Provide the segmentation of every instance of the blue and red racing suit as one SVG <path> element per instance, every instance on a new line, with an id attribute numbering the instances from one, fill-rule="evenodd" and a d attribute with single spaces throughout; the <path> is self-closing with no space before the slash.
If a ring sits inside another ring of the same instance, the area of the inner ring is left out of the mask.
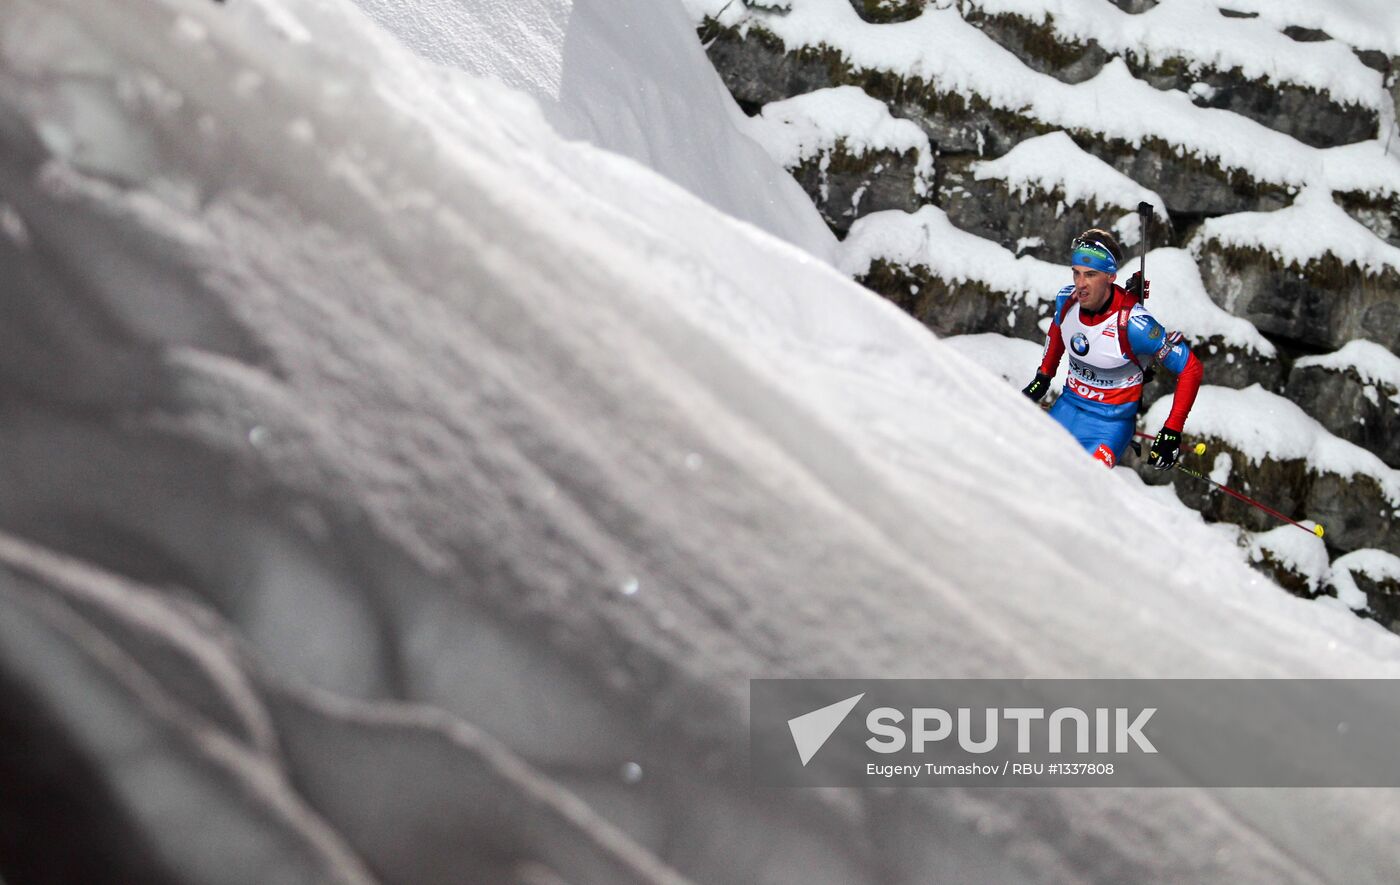
<path id="1" fill-rule="evenodd" d="M 1069 370 L 1063 392 L 1049 413 L 1095 457 L 1111 467 L 1120 459 L 1134 432 L 1144 381 L 1144 371 L 1154 360 L 1178 377 L 1171 412 L 1163 426 L 1180 433 L 1199 389 L 1203 372 L 1201 364 L 1177 332 L 1168 333 L 1130 293 L 1114 284 L 1110 300 L 1100 311 L 1091 314 L 1081 309 L 1071 284 L 1059 292 L 1039 372 L 1053 376 L 1065 351 L 1069 351 Z"/>

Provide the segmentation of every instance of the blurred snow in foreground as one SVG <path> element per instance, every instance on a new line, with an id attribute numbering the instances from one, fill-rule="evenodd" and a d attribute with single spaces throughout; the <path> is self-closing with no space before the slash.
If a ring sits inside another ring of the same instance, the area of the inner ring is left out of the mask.
<path id="1" fill-rule="evenodd" d="M 1228 540 L 1152 490 L 1100 469 L 1003 382 L 807 252 L 726 215 L 634 160 L 561 136 L 536 99 L 498 84 L 427 65 L 344 3 L 14 0 L 0 6 L 0 271 L 6 281 L 0 337 L 0 681 L 9 747 L 42 746 L 55 768 L 8 754 L 9 785 L 43 790 L 65 821 L 64 861 L 148 881 L 550 881 L 542 868 L 574 882 L 793 882 L 1311 880 L 1343 857 L 1350 880 L 1383 880 L 1393 871 L 1394 797 L 1383 791 L 752 791 L 745 770 L 748 678 L 763 676 L 1400 676 L 1396 637 L 1346 611 L 1290 598 L 1248 568 Z M 604 27 L 575 3 L 556 37 Z M 41 821 L 23 821 L 32 857 L 51 845 Z M 657 57 L 703 60 L 689 45 L 657 42 Z"/>

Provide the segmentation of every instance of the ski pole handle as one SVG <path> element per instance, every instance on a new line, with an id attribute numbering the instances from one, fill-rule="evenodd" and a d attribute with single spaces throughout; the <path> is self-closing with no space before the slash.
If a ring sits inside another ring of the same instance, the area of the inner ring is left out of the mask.
<path id="1" fill-rule="evenodd" d="M 1143 284 L 1143 292 L 1146 292 L 1145 256 L 1149 246 L 1149 230 L 1154 211 L 1152 204 L 1142 200 L 1136 209 L 1141 221 L 1140 266 L 1139 271 Z"/>

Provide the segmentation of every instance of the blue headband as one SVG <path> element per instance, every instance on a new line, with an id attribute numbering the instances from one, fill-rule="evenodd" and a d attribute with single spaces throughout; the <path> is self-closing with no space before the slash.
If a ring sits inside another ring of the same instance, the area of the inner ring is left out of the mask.
<path id="1" fill-rule="evenodd" d="M 1098 244 L 1088 244 L 1080 242 L 1073 251 L 1070 264 L 1088 267 L 1111 275 L 1117 273 L 1118 265 L 1109 251 Z"/>

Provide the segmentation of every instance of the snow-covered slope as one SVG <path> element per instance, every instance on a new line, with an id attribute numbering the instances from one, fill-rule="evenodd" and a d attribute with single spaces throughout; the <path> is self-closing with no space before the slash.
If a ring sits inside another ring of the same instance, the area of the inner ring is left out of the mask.
<path id="1" fill-rule="evenodd" d="M 812 255 L 730 217 L 636 161 L 562 136 L 526 93 L 424 64 L 343 4 L 320 0 L 188 4 L 179 0 L 14 0 L 0 7 L 0 271 L 11 282 L 0 327 L 0 529 L 21 539 L 0 542 L 0 667 L 41 724 L 113 784 L 91 827 L 129 826 L 136 845 L 180 881 L 529 881 L 530 861 L 582 881 L 790 882 L 1317 880 L 1340 851 L 1354 880 L 1386 879 L 1397 828 L 1390 793 L 1355 791 L 916 791 L 896 805 L 878 793 L 754 792 L 745 774 L 747 680 L 762 676 L 1400 676 L 1400 647 L 1380 626 L 1276 592 L 1214 531 L 1094 464 L 990 373 Z M 1097 524 L 1112 524 L 1118 545 L 1097 545 Z"/>
<path id="2" fill-rule="evenodd" d="M 835 240 L 800 189 L 743 131 L 747 122 L 705 59 L 685 10 L 676 3 L 645 0 L 510 0 L 411 2 L 405 0 L 353 0 L 362 9 L 419 55 L 447 67 L 490 78 L 531 94 L 557 131 L 566 137 L 585 140 L 644 163 L 728 213 L 755 224 L 829 261 Z"/>

